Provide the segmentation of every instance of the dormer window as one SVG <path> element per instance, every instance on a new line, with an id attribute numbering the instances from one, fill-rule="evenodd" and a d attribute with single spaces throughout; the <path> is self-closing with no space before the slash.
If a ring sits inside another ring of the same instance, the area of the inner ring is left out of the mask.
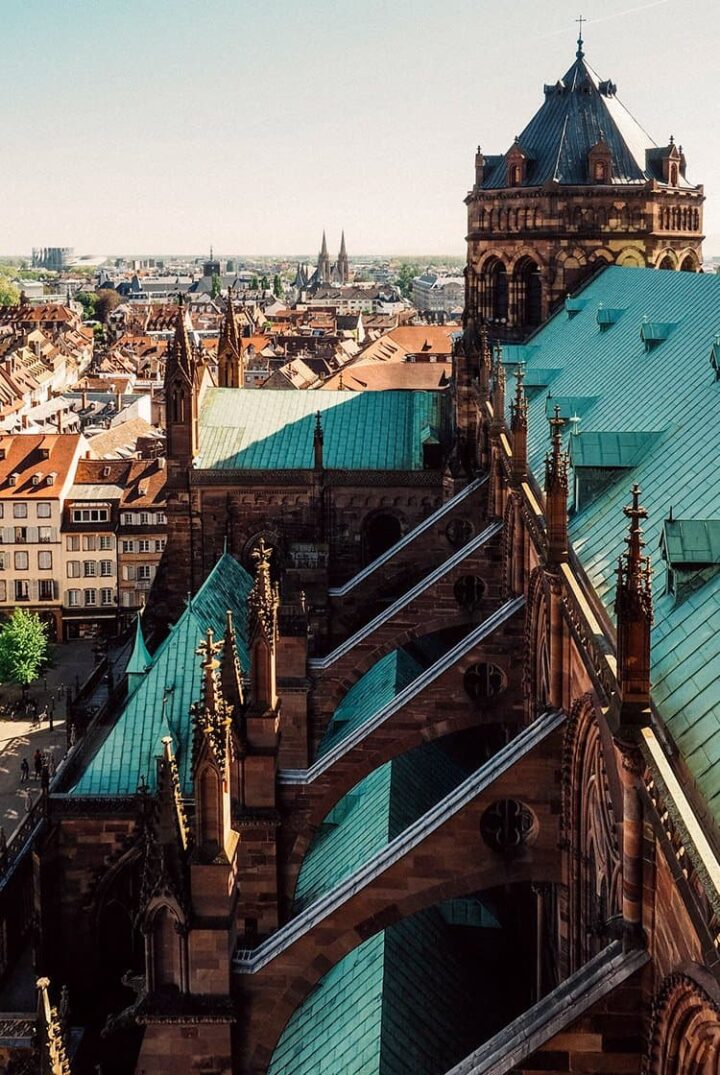
<path id="1" fill-rule="evenodd" d="M 42 479 L 41 473 L 34 473 L 31 480 L 33 486 L 39 485 Z"/>
<path id="2" fill-rule="evenodd" d="M 678 165 L 673 162 L 670 167 L 670 185 L 677 186 L 678 182 Z"/>
<path id="3" fill-rule="evenodd" d="M 54 485 L 56 475 L 54 471 L 46 476 L 46 484 L 50 486 Z"/>
<path id="4" fill-rule="evenodd" d="M 605 183 L 607 180 L 607 165 L 605 161 L 599 160 L 594 163 L 594 180 L 599 183 Z"/>
<path id="5" fill-rule="evenodd" d="M 520 186 L 525 181 L 527 173 L 527 156 L 516 137 L 516 139 L 507 155 L 507 174 L 509 186 Z"/>
<path id="6" fill-rule="evenodd" d="M 14 472 L 9 475 L 8 482 L 9 486 L 13 486 L 17 485 L 18 478 L 19 476 L 17 472 Z"/>

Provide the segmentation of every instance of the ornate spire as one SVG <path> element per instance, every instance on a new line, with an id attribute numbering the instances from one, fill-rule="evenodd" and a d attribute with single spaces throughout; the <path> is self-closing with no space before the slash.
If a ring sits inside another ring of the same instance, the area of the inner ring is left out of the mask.
<path id="1" fill-rule="evenodd" d="M 492 353 L 486 324 L 482 322 L 479 333 L 480 339 L 479 372 L 479 394 L 481 402 L 489 400 L 490 396 L 490 376 L 492 365 Z"/>
<path id="2" fill-rule="evenodd" d="M 237 328 L 233 304 L 232 288 L 228 287 L 227 305 L 218 343 L 218 364 L 219 382 L 221 387 L 243 387 L 242 383 L 239 383 L 238 369 L 241 365 L 241 354 L 242 350 Z"/>
<path id="3" fill-rule="evenodd" d="M 49 995 L 50 980 L 43 976 L 37 980 L 36 985 L 38 992 L 38 1029 L 41 1042 L 41 1071 L 47 1071 L 49 1075 L 71 1075 L 71 1068 L 65 1041 L 65 1026 L 57 1008 L 51 1005 Z"/>
<path id="4" fill-rule="evenodd" d="M 195 362 L 194 353 L 189 340 L 187 318 L 183 303 L 183 297 L 181 292 L 178 296 L 178 309 L 175 324 L 175 331 L 170 352 L 170 364 L 179 371 L 190 385 L 193 381 Z"/>
<path id="5" fill-rule="evenodd" d="M 223 696 L 219 671 L 221 665 L 216 655 L 223 649 L 223 643 L 214 641 L 212 629 L 208 629 L 205 638 L 196 651 L 197 655 L 202 657 L 203 686 L 202 691 L 202 702 L 193 706 L 193 715 L 195 719 L 195 754 L 199 754 L 203 740 L 207 743 L 214 760 L 220 770 L 224 770 L 226 762 L 227 733 L 230 719 L 227 705 Z"/>
<path id="6" fill-rule="evenodd" d="M 547 561 L 549 565 L 555 565 L 567 561 L 568 551 L 567 520 L 568 474 L 568 455 L 563 451 L 561 431 L 566 422 L 560 415 L 560 409 L 557 404 L 554 409 L 554 415 L 550 422 L 552 447 L 546 456 L 545 467 L 546 518 L 547 530 Z"/>
<path id="7" fill-rule="evenodd" d="M 525 367 L 520 365 L 516 372 L 515 396 L 511 404 L 512 460 L 512 475 L 514 480 L 520 482 L 525 480 L 527 476 L 527 446 L 528 424 L 528 406 L 524 388 Z"/>
<path id="8" fill-rule="evenodd" d="M 502 361 L 502 350 L 500 344 L 496 345 L 494 362 L 492 370 L 493 376 L 493 414 L 494 422 L 498 427 L 504 422 L 505 410 L 505 370 Z"/>
<path id="9" fill-rule="evenodd" d="M 270 572 L 270 559 L 272 551 L 261 538 L 252 555 L 257 564 L 254 584 L 248 599 L 250 614 L 250 637 L 260 634 L 270 646 L 274 646 L 277 635 L 277 614 L 279 606 L 279 591 L 277 585 L 272 584 Z"/>
<path id="10" fill-rule="evenodd" d="M 640 503 L 640 487 L 635 483 L 632 488 L 632 503 L 623 509 L 629 523 L 626 539 L 627 550 L 618 560 L 615 608 L 617 619 L 618 679 L 623 705 L 649 705 L 650 682 L 650 633 L 653 617 L 651 580 L 652 576 L 650 558 L 643 554 L 644 546 L 641 524 L 647 517 L 647 511 Z"/>
<path id="11" fill-rule="evenodd" d="M 579 32 L 577 42 L 577 47 L 576 58 L 580 60 L 584 58 L 584 52 L 583 48 L 584 44 L 582 33 L 583 24 L 587 21 L 582 15 L 575 21 L 579 24 Z"/>
<path id="12" fill-rule="evenodd" d="M 314 430 L 313 442 L 314 452 L 314 464 L 316 469 L 321 469 L 323 466 L 323 451 L 324 435 L 321 420 L 321 413 L 318 409 L 316 413 L 316 422 Z"/>

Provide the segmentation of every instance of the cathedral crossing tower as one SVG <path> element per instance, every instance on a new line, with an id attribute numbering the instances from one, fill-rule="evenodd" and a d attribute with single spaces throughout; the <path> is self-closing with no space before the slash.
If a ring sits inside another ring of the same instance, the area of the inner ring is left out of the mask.
<path id="1" fill-rule="evenodd" d="M 617 87 L 611 80 L 601 80 L 586 61 L 581 37 L 574 62 L 563 78 L 544 86 L 544 104 L 503 154 L 486 157 L 478 146 L 475 162 L 475 183 L 465 200 L 468 207 L 467 311 L 493 324 L 495 335 L 522 339 L 546 318 L 567 295 L 603 265 L 612 264 L 698 271 L 701 261 L 703 188 L 687 180 L 685 155 L 672 136 L 664 146 L 656 145 L 617 97 Z"/>

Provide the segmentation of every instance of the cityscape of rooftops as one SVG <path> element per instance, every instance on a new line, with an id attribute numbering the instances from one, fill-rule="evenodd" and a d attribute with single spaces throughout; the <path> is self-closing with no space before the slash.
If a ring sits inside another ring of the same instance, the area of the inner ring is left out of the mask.
<path id="1" fill-rule="evenodd" d="M 0 1075 L 720 1075 L 720 291 L 720 166 L 716 72 L 720 24 L 718 0 L 567 0 L 395 0 L 202 0 L 26 0 L 0 5 L 5 108 L 0 226 Z"/>

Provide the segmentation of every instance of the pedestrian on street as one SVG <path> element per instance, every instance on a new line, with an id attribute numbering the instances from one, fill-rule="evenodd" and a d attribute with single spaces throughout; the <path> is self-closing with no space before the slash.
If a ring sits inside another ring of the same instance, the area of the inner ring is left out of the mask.
<path id="1" fill-rule="evenodd" d="M 43 764 L 43 760 L 42 755 L 39 749 L 36 749 L 34 756 L 34 768 L 35 778 L 39 780 L 41 773 Z"/>
<path id="2" fill-rule="evenodd" d="M 54 704 L 55 703 L 51 702 L 50 707 L 48 711 L 48 717 L 49 729 L 52 733 L 54 725 L 53 722 L 54 708 Z"/>
<path id="3" fill-rule="evenodd" d="M 26 788 L 23 793 L 26 813 L 30 813 L 32 805 L 32 797 L 30 791 Z"/>
<path id="4" fill-rule="evenodd" d="M 29 776 L 29 764 L 27 758 L 23 758 L 21 764 L 21 783 L 27 783 Z"/>

